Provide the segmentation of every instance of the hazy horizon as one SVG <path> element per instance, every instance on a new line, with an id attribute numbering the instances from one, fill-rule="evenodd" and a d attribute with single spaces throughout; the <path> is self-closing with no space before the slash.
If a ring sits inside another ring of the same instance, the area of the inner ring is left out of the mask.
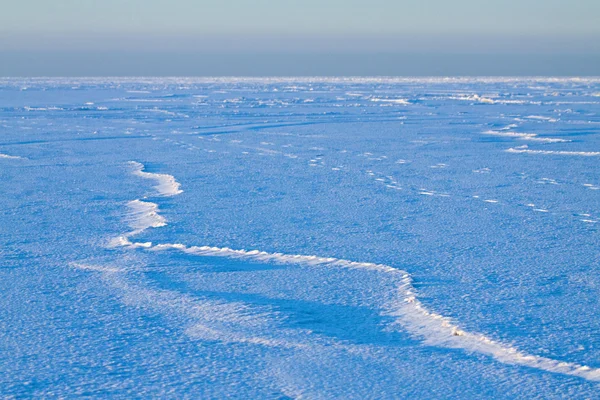
<path id="1" fill-rule="evenodd" d="M 234 0 L 222 1 L 161 0 L 120 2 L 112 0 L 102 2 L 63 0 L 49 2 L 30 0 L 6 5 L 0 20 L 0 76 L 73 76 L 190 75 L 194 76 L 343 75 L 600 75 L 600 3 L 589 0 L 580 0 L 571 2 L 531 0 L 480 3 L 470 0 L 450 2 L 431 0 L 426 2 L 378 0 L 366 4 L 358 1 L 283 1 L 279 2 Z"/>

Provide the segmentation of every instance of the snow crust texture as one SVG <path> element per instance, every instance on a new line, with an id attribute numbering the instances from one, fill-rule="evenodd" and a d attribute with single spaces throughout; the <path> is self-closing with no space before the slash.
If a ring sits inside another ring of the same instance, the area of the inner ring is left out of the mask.
<path id="1" fill-rule="evenodd" d="M 599 81 L 595 79 L 524 78 L 424 79 L 385 78 L 191 79 L 186 78 L 92 79 L 0 79 L 0 171 L 1 187 L 0 274 L 0 394 L 11 397 L 322 398 L 594 398 L 600 389 L 599 303 L 600 153 Z"/>

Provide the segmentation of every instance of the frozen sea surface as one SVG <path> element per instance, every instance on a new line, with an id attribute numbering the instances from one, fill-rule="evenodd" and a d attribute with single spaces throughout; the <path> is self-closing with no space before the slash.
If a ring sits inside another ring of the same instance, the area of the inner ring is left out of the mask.
<path id="1" fill-rule="evenodd" d="M 0 80 L 0 394 L 4 397 L 40 397 L 301 398 L 599 398 L 600 385 L 600 79 L 106 79 Z"/>

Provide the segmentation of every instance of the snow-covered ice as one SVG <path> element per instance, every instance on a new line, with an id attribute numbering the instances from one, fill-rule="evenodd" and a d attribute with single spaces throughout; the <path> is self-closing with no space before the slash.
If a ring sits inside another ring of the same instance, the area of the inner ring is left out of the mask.
<path id="1" fill-rule="evenodd" d="M 595 398 L 600 388 L 600 279 L 600 164 L 599 79 L 483 78 L 318 78 L 210 79 L 164 78 L 108 79 L 0 79 L 1 268 L 0 329 L 0 394 L 10 397 L 379 398 Z"/>

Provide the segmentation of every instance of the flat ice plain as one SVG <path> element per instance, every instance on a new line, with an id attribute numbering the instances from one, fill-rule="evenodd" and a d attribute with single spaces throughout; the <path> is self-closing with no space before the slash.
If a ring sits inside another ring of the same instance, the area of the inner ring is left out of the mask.
<path id="1" fill-rule="evenodd" d="M 0 79 L 0 393 L 1 397 L 240 398 L 599 398 L 600 388 L 600 79 L 441 79 L 187 79 L 183 78 L 91 79 Z"/>

